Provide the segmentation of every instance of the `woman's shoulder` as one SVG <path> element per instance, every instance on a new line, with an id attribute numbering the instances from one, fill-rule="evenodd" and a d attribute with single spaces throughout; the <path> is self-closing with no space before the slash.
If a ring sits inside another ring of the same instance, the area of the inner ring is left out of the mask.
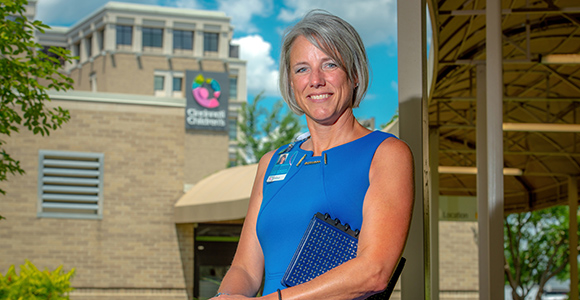
<path id="1" fill-rule="evenodd" d="M 258 169 L 263 168 L 267 168 L 268 165 L 272 158 L 276 153 L 278 150 L 277 148 L 276 150 L 272 150 L 268 152 L 262 156 L 258 163 Z"/>
<path id="2" fill-rule="evenodd" d="M 402 163 L 406 163 L 411 162 L 413 158 L 411 150 L 407 143 L 391 134 L 383 133 L 388 135 L 381 143 L 377 149 L 375 156 L 375 160 L 377 159 L 381 161 L 392 161 Z"/>

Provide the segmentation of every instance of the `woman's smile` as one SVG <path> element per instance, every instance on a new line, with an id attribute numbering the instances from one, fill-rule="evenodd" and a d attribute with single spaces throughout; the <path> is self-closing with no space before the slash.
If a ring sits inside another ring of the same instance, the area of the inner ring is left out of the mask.
<path id="1" fill-rule="evenodd" d="M 330 94 L 319 94 L 315 95 L 310 95 L 310 98 L 314 100 L 324 100 L 330 97 L 332 95 Z"/>
<path id="2" fill-rule="evenodd" d="M 352 108 L 354 86 L 348 78 L 346 73 L 340 66 L 340 64 L 314 45 L 307 39 L 303 36 L 298 36 L 291 47 L 290 58 L 291 74 L 290 76 L 291 84 L 297 104 L 304 112 L 309 120 L 324 124 L 334 124 L 348 109 Z"/>

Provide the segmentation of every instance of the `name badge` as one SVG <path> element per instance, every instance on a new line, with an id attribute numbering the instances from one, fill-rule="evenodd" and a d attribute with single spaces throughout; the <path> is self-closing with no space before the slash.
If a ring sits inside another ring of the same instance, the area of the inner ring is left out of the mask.
<path id="1" fill-rule="evenodd" d="M 278 157 L 276 163 L 270 172 L 267 178 L 266 182 L 270 183 L 271 182 L 281 181 L 284 180 L 290 169 L 292 165 L 292 161 L 293 161 L 297 153 L 295 151 L 289 152 L 283 151 Z"/>

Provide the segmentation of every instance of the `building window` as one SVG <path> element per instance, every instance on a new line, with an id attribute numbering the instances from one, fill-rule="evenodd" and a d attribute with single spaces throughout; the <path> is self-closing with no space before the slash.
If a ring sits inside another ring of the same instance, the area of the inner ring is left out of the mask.
<path id="1" fill-rule="evenodd" d="M 92 36 L 88 36 L 86 40 L 86 48 L 87 58 L 91 58 L 92 56 L 92 48 L 93 38 Z"/>
<path id="2" fill-rule="evenodd" d="M 234 58 L 239 58 L 240 45 L 230 45 L 230 50 L 229 57 Z"/>
<path id="3" fill-rule="evenodd" d="M 104 46 L 105 42 L 104 43 L 105 33 L 105 29 L 98 31 L 97 36 L 97 47 L 99 51 L 103 51 L 104 50 Z"/>
<path id="4" fill-rule="evenodd" d="M 206 32 L 204 34 L 204 52 L 218 52 L 219 33 Z"/>
<path id="5" fill-rule="evenodd" d="M 79 42 L 75 44 L 74 43 L 73 48 L 74 55 L 76 58 L 75 60 L 77 65 L 78 63 L 79 65 L 81 53 L 80 50 L 80 42 Z"/>
<path id="6" fill-rule="evenodd" d="M 116 28 L 116 44 L 119 45 L 132 45 L 132 26 L 122 25 L 117 25 Z"/>
<path id="7" fill-rule="evenodd" d="M 154 90 L 157 91 L 164 91 L 164 86 L 165 76 L 159 75 L 155 75 L 154 78 Z"/>
<path id="8" fill-rule="evenodd" d="M 238 87 L 237 85 L 238 81 L 237 77 L 230 77 L 229 80 L 229 98 L 232 99 L 237 99 L 238 95 L 237 94 Z"/>
<path id="9" fill-rule="evenodd" d="M 183 97 L 183 72 L 179 72 L 163 70 L 156 70 L 154 74 L 154 95 L 158 97 L 168 97 L 179 98 Z"/>
<path id="10" fill-rule="evenodd" d="M 56 54 L 50 51 L 51 46 L 43 46 L 43 47 L 40 51 L 48 56 L 48 58 L 52 61 L 54 65 L 58 65 L 63 66 L 64 64 L 64 60 L 62 57 L 62 56 Z M 64 50 L 64 48 L 63 47 L 59 47 L 53 46 L 51 47 L 62 49 L 60 50 Z"/>
<path id="11" fill-rule="evenodd" d="M 144 48 L 147 47 L 154 47 L 161 48 L 163 43 L 163 29 L 159 28 L 149 28 L 145 27 L 143 28 L 142 29 L 142 45 Z"/>
<path id="12" fill-rule="evenodd" d="M 181 92 L 182 90 L 182 78 L 180 77 L 173 77 L 173 81 L 172 90 L 174 92 Z"/>
<path id="13" fill-rule="evenodd" d="M 237 136 L 238 130 L 237 123 L 237 119 L 228 118 L 228 128 L 229 140 L 233 141 L 237 141 Z"/>
<path id="14" fill-rule="evenodd" d="M 173 32 L 173 49 L 193 50 L 193 31 L 175 30 Z"/>
<path id="15" fill-rule="evenodd" d="M 89 79 L 90 87 L 92 92 L 97 92 L 97 76 L 95 72 L 94 72 L 90 74 Z"/>
<path id="16" fill-rule="evenodd" d="M 102 219 L 104 154 L 97 153 L 70 152 L 39 150 L 38 196 L 38 217 L 73 218 Z"/>

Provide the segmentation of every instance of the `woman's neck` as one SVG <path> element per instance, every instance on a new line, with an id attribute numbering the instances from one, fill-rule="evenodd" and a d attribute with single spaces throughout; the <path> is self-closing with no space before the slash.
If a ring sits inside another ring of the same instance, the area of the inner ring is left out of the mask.
<path id="1" fill-rule="evenodd" d="M 362 137 L 371 132 L 372 131 L 359 124 L 350 110 L 346 112 L 332 125 L 323 125 L 315 122 L 307 118 L 307 123 L 311 138 L 303 144 L 301 148 L 309 151 L 313 151 L 314 156 L 320 156 L 322 152 L 337 146 L 342 145 Z"/>

